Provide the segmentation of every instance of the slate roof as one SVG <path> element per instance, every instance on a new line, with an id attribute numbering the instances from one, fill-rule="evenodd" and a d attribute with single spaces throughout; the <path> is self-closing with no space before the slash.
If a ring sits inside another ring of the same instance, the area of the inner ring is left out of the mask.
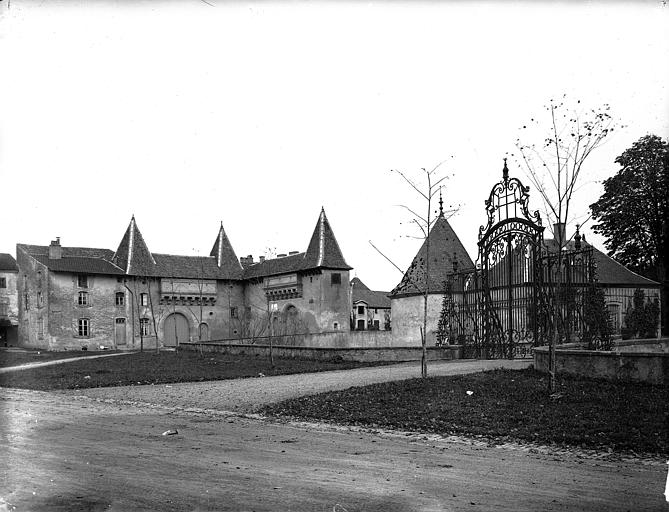
<path id="1" fill-rule="evenodd" d="M 150 275 L 161 277 L 169 277 L 191 279 L 239 279 L 241 272 L 241 268 L 232 274 L 225 268 L 218 267 L 216 259 L 211 256 L 184 256 L 153 253 L 156 264 L 152 269 L 154 273 Z"/>
<path id="2" fill-rule="evenodd" d="M 358 277 L 351 280 L 352 294 L 352 303 L 355 304 L 356 302 L 363 301 L 371 308 L 391 308 L 391 302 L 387 292 L 370 290 Z"/>
<path id="3" fill-rule="evenodd" d="M 152 254 L 149 250 L 137 225 L 133 214 L 129 225 L 112 259 L 112 262 L 122 268 L 129 275 L 154 276 L 160 275 L 156 266 L 156 262 Z"/>
<path id="4" fill-rule="evenodd" d="M 304 257 L 305 263 L 305 268 L 320 268 L 343 269 L 349 270 L 352 269 L 345 261 L 343 256 L 323 208 L 322 209 L 318 221 L 313 233 Z"/>
<path id="5" fill-rule="evenodd" d="M 444 216 L 440 214 L 430 232 L 430 264 L 428 284 L 430 293 L 441 293 L 445 291 L 444 283 L 448 274 L 453 272 L 453 260 L 457 261 L 457 267 L 460 271 L 474 268 L 473 262 L 450 224 Z M 425 240 L 406 272 L 402 280 L 389 294 L 394 298 L 422 294 L 425 281 L 424 273 L 427 251 L 427 240 Z"/>
<path id="6" fill-rule="evenodd" d="M 300 271 L 306 269 L 304 256 L 306 254 L 304 252 L 293 255 L 286 256 L 281 258 L 267 259 L 263 262 L 254 263 L 244 269 L 243 278 L 248 279 L 294 272 Z"/>
<path id="7" fill-rule="evenodd" d="M 218 267 L 232 276 L 240 277 L 243 269 L 229 240 L 224 230 L 222 222 L 215 242 L 210 253 L 215 259 Z"/>
<path id="8" fill-rule="evenodd" d="M 57 272 L 65 272 L 91 274 L 125 275 L 123 270 L 110 262 L 100 258 L 78 257 L 63 257 L 59 259 L 49 259 L 48 255 L 33 255 L 35 259 L 49 268 L 49 270 Z"/>
<path id="9" fill-rule="evenodd" d="M 62 256 L 65 257 L 101 258 L 110 261 L 112 259 L 114 252 L 108 249 L 81 247 L 62 247 Z M 34 245 L 28 244 L 17 244 L 17 247 L 19 247 L 29 254 L 34 255 L 49 255 L 49 246 Z"/>
<path id="10" fill-rule="evenodd" d="M 13 272 L 18 271 L 18 267 L 14 258 L 11 254 L 5 253 L 0 253 L 0 271 L 7 272 Z"/>
<path id="11" fill-rule="evenodd" d="M 263 262 L 254 263 L 244 269 L 243 278 L 248 279 L 321 268 L 348 270 L 353 269 L 345 261 L 334 234 L 323 209 L 322 208 L 320 215 L 306 251 L 301 253 L 273 259 L 267 259 Z"/>
<path id="12" fill-rule="evenodd" d="M 350 270 L 344 259 L 333 232 L 322 209 L 308 248 L 306 252 L 253 264 L 243 269 L 222 226 L 220 228 L 210 256 L 185 256 L 151 253 L 133 217 L 116 251 L 106 249 L 92 248 L 62 247 L 62 259 L 52 260 L 48 258 L 49 246 L 41 246 L 25 244 L 17 244 L 17 248 L 21 248 L 54 271 L 119 275 L 131 275 L 153 277 L 172 277 L 176 278 L 234 280 L 254 278 L 319 268 Z"/>
<path id="13" fill-rule="evenodd" d="M 651 287 L 659 287 L 660 283 L 644 277 L 628 269 L 595 247 L 586 242 L 582 242 L 582 246 L 591 246 L 593 250 L 593 256 L 597 270 L 597 279 L 600 284 L 610 286 L 628 286 Z M 556 251 L 557 243 L 552 239 L 545 239 L 544 244 L 550 250 Z M 573 250 L 574 241 L 567 243 L 568 248 Z"/>

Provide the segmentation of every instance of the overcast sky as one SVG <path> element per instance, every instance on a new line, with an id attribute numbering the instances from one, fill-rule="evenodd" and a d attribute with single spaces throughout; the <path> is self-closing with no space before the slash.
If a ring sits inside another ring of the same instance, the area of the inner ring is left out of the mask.
<path id="1" fill-rule="evenodd" d="M 450 222 L 475 260 L 478 225 L 485 223 L 484 201 L 501 174 L 502 158 L 515 150 L 514 143 L 526 118 L 541 116 L 545 103 L 566 93 L 593 108 L 608 102 L 612 114 L 626 124 L 590 160 L 583 186 L 575 200 L 575 215 L 583 216 L 602 190 L 600 181 L 618 171 L 613 159 L 644 134 L 669 135 L 669 7 L 660 1 L 584 3 L 476 2 L 222 2 L 218 0 L 166 2 L 86 2 L 4 0 L 0 2 L 0 171 L 1 206 L 0 252 L 15 253 L 15 243 L 47 244 L 58 235 L 65 246 L 117 247 L 133 213 L 151 251 L 160 253 L 209 255 L 221 220 L 238 256 L 305 250 L 323 205 L 346 259 L 358 277 L 374 289 L 391 290 L 402 275 L 373 250 L 370 239 L 405 269 L 420 245 L 399 203 L 425 210 L 417 195 L 390 168 L 414 173 L 442 162 L 442 175 L 452 175 L 444 189 L 445 203 L 463 205 Z M 521 170 L 511 166 L 511 173 L 524 179 Z M 530 207 L 542 207 L 535 193 Z M 588 240 L 603 244 L 586 229 Z"/>

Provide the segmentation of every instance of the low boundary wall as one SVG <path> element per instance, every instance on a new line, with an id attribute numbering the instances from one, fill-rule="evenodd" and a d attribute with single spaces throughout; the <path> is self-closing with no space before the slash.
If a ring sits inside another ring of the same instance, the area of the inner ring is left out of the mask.
<path id="1" fill-rule="evenodd" d="M 558 347 L 556 351 L 556 371 L 591 378 L 601 378 L 614 381 L 641 382 L 652 384 L 669 384 L 669 353 L 658 352 L 596 351 L 590 350 L 562 349 Z M 539 371 L 548 372 L 549 360 L 548 347 L 536 347 L 534 351 L 534 367 Z"/>
<path id="2" fill-rule="evenodd" d="M 273 346 L 272 351 L 275 357 L 282 358 L 293 358 L 309 360 L 328 361 L 383 362 L 404 362 L 421 360 L 422 354 L 422 347 L 388 347 L 384 348 L 358 347 L 349 348 L 326 347 L 280 346 Z M 263 344 L 237 344 L 226 342 L 186 342 L 179 345 L 178 349 L 192 351 L 215 352 L 237 355 L 253 355 L 269 357 L 270 346 Z M 456 345 L 444 347 L 427 347 L 427 360 L 448 360 L 460 358 L 460 347 Z"/>

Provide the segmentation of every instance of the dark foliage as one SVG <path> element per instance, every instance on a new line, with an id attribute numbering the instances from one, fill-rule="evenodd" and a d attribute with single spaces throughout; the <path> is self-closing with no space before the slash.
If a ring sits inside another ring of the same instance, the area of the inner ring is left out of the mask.
<path id="1" fill-rule="evenodd" d="M 599 286 L 591 286 L 584 291 L 583 304 L 584 327 L 583 336 L 583 341 L 587 343 L 588 349 L 593 350 L 610 350 L 612 342 L 611 337 L 611 329 L 610 320 L 605 300 L 605 294 L 603 288 Z"/>
<path id="2" fill-rule="evenodd" d="M 135 353 L 116 357 L 82 360 L 32 369 L 0 374 L 0 387 L 11 387 L 42 390 L 86 388 L 146 384 L 155 384 L 229 379 L 249 377 L 256 377 L 262 374 L 266 376 L 345 369 L 377 365 L 381 363 L 325 362 L 275 358 L 275 364 L 273 368 L 266 357 L 212 353 L 201 354 L 194 352 L 153 352 Z"/>
<path id="3" fill-rule="evenodd" d="M 633 304 L 630 310 L 627 312 L 625 321 L 626 325 L 626 332 L 628 337 L 651 338 L 657 336 L 657 327 L 660 309 L 658 300 L 646 300 L 644 291 L 640 289 L 636 289 L 633 298 Z"/>
<path id="4" fill-rule="evenodd" d="M 367 386 L 301 398 L 266 407 L 264 412 L 273 415 L 284 415 L 311 420 L 323 420 L 346 424 L 419 432 L 480 437 L 496 442 L 515 440 L 598 449 L 669 454 L 669 439 L 666 434 L 669 417 L 669 387 L 609 382 L 562 377 L 557 380 L 561 399 L 555 401 L 546 395 L 546 376 L 532 370 L 515 371 L 497 370 L 471 375 L 417 379 Z"/>
<path id="5" fill-rule="evenodd" d="M 604 181 L 604 192 L 597 202 L 591 205 L 592 216 L 599 223 L 594 226 L 595 232 L 602 234 L 606 239 L 606 245 L 609 255 L 635 272 L 660 282 L 663 287 L 663 300 L 667 300 L 667 256 L 669 252 L 669 144 L 660 137 L 653 135 L 648 135 L 641 138 L 615 160 L 623 167 L 616 175 Z"/>

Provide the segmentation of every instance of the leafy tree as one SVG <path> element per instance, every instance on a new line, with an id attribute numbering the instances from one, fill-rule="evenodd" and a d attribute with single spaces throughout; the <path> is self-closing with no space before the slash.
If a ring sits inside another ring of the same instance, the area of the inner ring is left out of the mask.
<path id="1" fill-rule="evenodd" d="M 657 325 L 659 317 L 659 303 L 657 299 L 651 300 L 646 300 L 644 291 L 640 289 L 636 289 L 634 293 L 633 300 L 626 315 L 625 325 L 628 337 L 651 338 L 656 336 L 657 332 Z"/>
<path id="2" fill-rule="evenodd" d="M 585 323 L 583 335 L 583 339 L 588 345 L 588 349 L 593 350 L 611 350 L 611 327 L 608 312 L 605 301 L 605 294 L 603 289 L 599 284 L 588 288 L 584 293 L 583 301 L 584 301 L 583 315 Z"/>
<path id="3" fill-rule="evenodd" d="M 545 115 L 532 118 L 522 126 L 520 135 L 516 142 L 519 163 L 542 198 L 546 217 L 554 229 L 555 253 L 560 255 L 567 244 L 566 226 L 573 221 L 572 200 L 581 183 L 581 178 L 591 154 L 604 143 L 606 138 L 613 132 L 617 124 L 610 114 L 608 104 L 596 109 L 585 109 L 579 100 L 573 101 L 564 96 L 559 100 L 552 100 L 544 107 Z M 555 329 L 549 340 L 549 391 L 552 395 L 557 390 L 555 349 L 560 339 L 559 329 Z M 560 290 L 563 285 L 562 265 L 557 265 L 555 284 L 557 288 L 556 301 L 552 311 L 552 324 L 557 327 L 563 323 L 559 313 L 563 310 Z"/>
<path id="4" fill-rule="evenodd" d="M 662 301 L 668 304 L 667 256 L 669 252 L 669 144 L 656 135 L 643 136 L 614 161 L 623 167 L 613 176 L 604 181 L 604 194 L 591 206 L 592 216 L 598 223 L 593 230 L 607 238 L 605 244 L 609 255 L 635 272 L 660 282 L 662 286 Z M 667 308 L 663 308 L 663 325 L 667 328 Z"/>

